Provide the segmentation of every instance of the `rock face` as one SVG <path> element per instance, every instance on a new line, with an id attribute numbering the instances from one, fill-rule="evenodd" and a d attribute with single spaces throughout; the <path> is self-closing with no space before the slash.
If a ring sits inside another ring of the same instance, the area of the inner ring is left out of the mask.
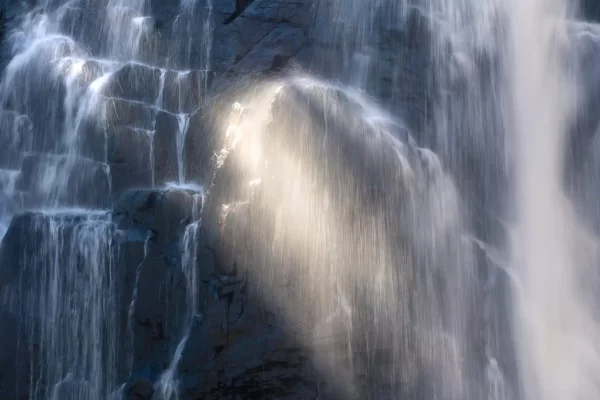
<path id="1" fill-rule="evenodd" d="M 583 18 L 587 20 L 596 22 L 600 20 L 600 4 L 593 0 L 582 0 L 579 6 L 581 10 L 581 14 Z"/>

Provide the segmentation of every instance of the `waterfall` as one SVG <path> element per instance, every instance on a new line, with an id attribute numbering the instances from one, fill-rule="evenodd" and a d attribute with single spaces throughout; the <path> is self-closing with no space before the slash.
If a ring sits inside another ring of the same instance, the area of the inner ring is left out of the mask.
<path id="1" fill-rule="evenodd" d="M 7 5 L 0 15 L 0 67 L 0 396 L 19 400 L 253 398 L 500 400 L 586 400 L 600 397 L 600 323 L 596 310 L 600 303 L 598 175 L 600 73 L 600 16 L 588 0 L 579 7 L 564 0 L 224 0 L 46 0 Z"/>
<path id="2" fill-rule="evenodd" d="M 570 200 L 566 197 L 563 183 L 567 125 L 576 97 L 564 57 L 567 40 L 567 3 L 560 1 L 531 1 L 511 5 L 511 58 L 510 73 L 514 112 L 515 162 L 518 219 L 515 234 L 514 266 L 522 286 L 517 292 L 515 331 L 518 344 L 523 383 L 523 396 L 527 399 L 583 399 L 599 397 L 600 389 L 597 378 L 600 365 L 600 330 L 594 305 L 589 303 L 590 289 L 597 284 L 596 273 L 589 270 L 597 263 L 589 242 L 589 234 L 573 212 Z"/>
<path id="3" fill-rule="evenodd" d="M 68 214 L 24 215 L 21 220 L 29 230 L 22 238 L 10 238 L 26 241 L 24 248 L 27 253 L 18 283 L 20 313 L 25 316 L 21 327 L 29 343 L 34 343 L 38 346 L 34 360 L 30 365 L 30 380 L 29 397 L 34 398 L 105 398 L 116 385 L 119 345 L 115 339 L 119 334 L 116 322 L 107 316 L 119 314 L 117 292 L 119 274 L 116 270 L 117 247 L 115 239 L 116 227 L 102 214 L 89 214 L 78 217 Z"/>
<path id="4" fill-rule="evenodd" d="M 7 374 L 1 388 L 15 386 L 14 398 L 45 399 L 104 399 L 125 394 L 123 383 L 133 364 L 133 346 L 119 339 L 126 335 L 133 345 L 133 325 L 139 270 L 134 275 L 133 292 L 127 293 L 130 285 L 123 262 L 131 243 L 145 243 L 144 258 L 148 257 L 149 238 L 138 240 L 136 230 L 123 230 L 111 219 L 115 201 L 130 188 L 162 186 L 173 180 L 184 186 L 183 141 L 189 119 L 199 106 L 194 88 L 205 87 L 209 60 L 203 54 L 202 73 L 191 71 L 190 53 L 177 65 L 161 63 L 150 48 L 155 37 L 150 0 L 75 1 L 34 2 L 16 18 L 6 38 L 10 53 L 0 84 L 0 135 L 7 144 L 0 152 L 0 214 L 2 243 L 3 274 L 1 310 L 18 316 L 15 331 L 19 343 L 7 344 L 16 348 L 13 373 Z M 157 147 L 165 146 L 164 133 L 174 133 L 170 144 L 178 147 L 176 173 L 169 177 Z M 194 5 L 187 2 L 180 12 L 187 22 L 193 20 Z M 174 122 L 175 129 L 171 132 L 159 123 Z M 158 142 L 156 131 L 163 135 Z"/>
<path id="5" fill-rule="evenodd" d="M 169 366 L 163 373 L 157 383 L 157 390 L 163 400 L 177 400 L 179 391 L 177 377 L 177 369 L 181 360 L 182 354 L 189 339 L 192 327 L 195 321 L 201 320 L 200 308 L 198 304 L 199 290 L 199 275 L 197 259 L 198 253 L 198 242 L 199 230 L 201 226 L 201 219 L 202 209 L 204 205 L 204 193 L 194 195 L 194 199 L 192 204 L 193 210 L 192 214 L 194 221 L 186 227 L 181 243 L 182 258 L 181 259 L 181 266 L 186 282 L 186 309 L 182 317 L 182 322 L 180 328 L 181 333 L 181 338 L 174 352 Z"/>

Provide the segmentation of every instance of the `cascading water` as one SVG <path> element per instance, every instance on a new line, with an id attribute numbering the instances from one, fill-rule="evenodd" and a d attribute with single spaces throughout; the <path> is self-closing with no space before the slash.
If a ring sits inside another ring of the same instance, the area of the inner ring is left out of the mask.
<path id="1" fill-rule="evenodd" d="M 182 0 L 172 7 L 158 0 L 58 0 L 41 2 L 19 16 L 6 39 L 11 53 L 0 84 L 0 226 L 0 317 L 15 322 L 0 355 L 13 346 L 14 372 L 0 376 L 0 398 L 11 384 L 11 398 L 48 399 L 156 399 L 285 397 L 282 364 L 300 365 L 305 357 L 313 367 L 294 388 L 298 397 L 310 374 L 319 375 L 315 397 L 353 399 L 589 400 L 600 396 L 600 327 L 594 310 L 598 303 L 597 187 L 596 118 L 586 110 L 596 105 L 598 25 L 578 21 L 563 0 L 384 0 L 314 1 L 315 27 L 298 29 L 307 19 L 294 13 L 306 2 Z M 314 47 L 306 70 L 270 79 L 238 79 L 243 72 L 272 59 L 271 73 L 288 52 L 302 61 L 306 49 L 288 51 L 300 37 Z M 287 349 L 291 341 L 306 354 L 282 360 L 268 351 Z M 208 98 L 213 75 L 224 92 Z M 277 383 L 267 389 L 258 376 L 276 375 Z M 285 338 L 275 340 L 279 328 Z"/>
<path id="2" fill-rule="evenodd" d="M 511 45 L 510 72 L 514 117 L 514 129 L 516 149 L 517 217 L 513 265 L 519 281 L 515 327 L 523 386 L 522 392 L 525 399 L 587 399 L 600 397 L 600 383 L 597 378 L 600 371 L 600 327 L 595 309 L 598 289 L 596 240 L 578 219 L 565 192 L 563 182 L 568 123 L 576 100 L 569 68 L 578 60 L 564 62 L 562 58 L 569 44 L 567 20 L 569 10 L 566 1 L 529 1 L 511 6 Z"/>
<path id="3" fill-rule="evenodd" d="M 153 145 L 156 130 L 174 146 L 183 140 L 190 115 L 200 106 L 199 100 L 205 93 L 210 47 L 202 56 L 201 66 L 191 63 L 190 47 L 176 65 L 160 60 L 148 45 L 155 39 L 149 1 L 97 1 L 77 0 L 41 2 L 16 18 L 13 32 L 6 32 L 12 58 L 5 68 L 0 88 L 2 138 L 9 145 L 0 150 L 1 230 L 3 241 L 3 307 L 18 316 L 18 323 L 14 381 L 8 375 L 8 386 L 16 385 L 15 398 L 44 399 L 105 399 L 114 394 L 129 372 L 132 349 L 118 338 L 134 334 L 128 324 L 132 312 L 122 305 L 135 303 L 135 294 L 127 293 L 126 271 L 117 268 L 120 258 L 119 248 L 127 244 L 134 233 L 119 230 L 107 208 L 127 188 L 160 185 L 173 181 L 184 184 L 182 161 L 177 165 L 175 174 L 164 168 L 157 147 Z M 181 18 L 191 25 L 194 3 L 181 8 Z M 120 176 L 132 169 L 134 182 L 118 180 Z M 23 267 L 15 276 L 11 266 L 20 259 Z M 20 242 L 19 255 L 8 250 Z M 133 161 L 128 153 L 140 153 Z M 18 215 L 26 209 L 35 212 Z M 129 155 L 129 164 L 121 161 Z M 165 121 L 175 127 L 171 131 Z"/>

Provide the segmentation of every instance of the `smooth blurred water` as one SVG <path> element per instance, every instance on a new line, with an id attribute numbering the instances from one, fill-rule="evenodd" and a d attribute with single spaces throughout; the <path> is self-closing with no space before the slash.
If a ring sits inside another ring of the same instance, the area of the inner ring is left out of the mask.
<path id="1" fill-rule="evenodd" d="M 207 93 L 214 44 L 213 1 L 183 0 L 170 28 L 176 40 L 163 52 L 154 49 L 152 11 L 147 0 L 45 1 L 26 14 L 8 38 L 13 53 L 0 84 L 0 135 L 5 144 L 0 150 L 0 238 L 14 215 L 31 208 L 45 211 L 32 217 L 32 236 L 39 238 L 25 258 L 18 305 L 31 342 L 40 343 L 39 357 L 30 373 L 29 398 L 106 398 L 119 388 L 117 370 L 126 356 L 118 338 L 116 300 L 119 283 L 114 261 L 118 231 L 106 213 L 115 195 L 109 157 L 109 132 L 119 111 L 138 106 L 148 111 L 136 131 L 149 141 L 148 181 L 139 185 L 195 190 L 203 213 L 194 215 L 181 240 L 182 268 L 188 289 L 186 310 L 178 310 L 180 324 L 169 364 L 154 386 L 164 400 L 178 397 L 178 366 L 195 320 L 201 318 L 198 297 L 198 231 L 206 223 L 227 239 L 255 283 L 255 295 L 283 316 L 297 339 L 313 351 L 315 363 L 343 398 L 362 398 L 575 400 L 600 398 L 600 332 L 598 324 L 598 181 L 596 95 L 600 30 L 597 25 L 578 21 L 577 8 L 560 0 L 325 0 L 315 3 L 316 27 L 306 35 L 327 44 L 315 53 L 309 71 L 251 84 L 224 94 L 210 116 L 224 145 L 214 158 L 212 181 L 200 186 L 187 174 L 185 144 L 193 111 L 186 103 L 194 90 Z M 176 118 L 176 172 L 167 180 L 157 176 L 155 152 L 165 145 L 155 136 L 160 111 Z M 194 48 L 194 24 L 203 24 L 200 48 Z M 128 312 L 130 318 L 137 295 L 133 292 Z M 127 99 L 126 88 L 138 97 Z M 199 82 L 186 88 L 190 77 Z"/>

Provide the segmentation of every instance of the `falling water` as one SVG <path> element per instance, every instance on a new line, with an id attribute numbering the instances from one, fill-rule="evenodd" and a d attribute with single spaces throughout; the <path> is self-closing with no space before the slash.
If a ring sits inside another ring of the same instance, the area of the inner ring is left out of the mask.
<path id="1" fill-rule="evenodd" d="M 600 383 L 597 378 L 600 368 L 600 327 L 594 305 L 589 303 L 590 289 L 597 290 L 597 274 L 590 271 L 596 260 L 589 258 L 591 248 L 588 234 L 573 212 L 571 204 L 565 195 L 563 184 L 566 136 L 572 103 L 576 101 L 563 57 L 567 40 L 567 3 L 562 1 L 531 1 L 512 4 L 510 33 L 513 52 L 510 66 L 515 124 L 518 223 L 515 234 L 514 266 L 522 286 L 518 292 L 515 328 L 520 354 L 524 399 L 587 399 L 600 397 Z"/>
<path id="2" fill-rule="evenodd" d="M 597 156 L 575 157 L 568 153 L 574 131 L 590 129 L 581 108 L 598 97 L 585 91 L 595 83 L 600 27 L 574 20 L 577 11 L 563 0 L 320 0 L 314 8 L 317 27 L 304 34 L 317 49 L 307 70 L 268 80 L 245 80 L 208 105 L 213 53 L 213 36 L 221 27 L 213 23 L 224 5 L 211 1 L 181 0 L 174 14 L 159 21 L 150 16 L 159 2 L 145 0 L 43 1 L 25 14 L 7 39 L 12 52 L 0 84 L 0 233 L 1 238 L 0 307 L 20 317 L 15 368 L 22 396 L 32 399 L 102 399 L 125 396 L 127 374 L 134 375 L 134 354 L 120 338 L 135 346 L 137 290 L 143 268 L 154 261 L 156 240 L 173 240 L 169 267 L 183 277 L 185 306 L 174 311 L 170 342 L 161 351 L 167 355 L 151 377 L 156 399 L 179 399 L 185 354 L 199 339 L 192 332 L 205 322 L 200 245 L 211 236 L 223 283 L 235 275 L 249 279 L 248 298 L 258 299 L 286 330 L 285 334 L 302 344 L 328 385 L 322 396 L 368 399 L 513 400 L 583 400 L 600 398 L 600 327 L 595 310 L 599 300 L 598 256 Z M 162 194 L 178 191 L 194 199 L 175 237 L 159 237 L 153 229 L 120 231 L 108 210 L 128 190 L 147 187 Z M 116 267 L 123 248 L 142 246 L 144 252 L 131 277 Z M 206 182 L 193 170 L 206 149 L 216 150 Z M 193 131 L 206 122 L 206 142 L 194 143 Z M 160 29 L 169 29 L 176 40 L 160 48 Z M 253 18 L 241 16 L 230 35 Z M 599 141 L 594 132 L 589 142 L 593 151 Z"/>
<path id="3" fill-rule="evenodd" d="M 67 400 L 118 397 L 131 364 L 132 352 L 119 338 L 131 333 L 131 308 L 135 306 L 136 293 L 124 295 L 125 271 L 117 268 L 120 247 L 129 233 L 119 231 L 107 209 L 126 187 L 154 186 L 156 178 L 154 148 L 155 127 L 158 113 L 172 115 L 176 125 L 181 119 L 180 134 L 175 136 L 180 149 L 190 115 L 199 105 L 193 103 L 198 95 L 188 94 L 193 88 L 167 81 L 168 76 L 180 76 L 183 72 L 169 69 L 172 65 L 155 65 L 157 58 L 148 47 L 154 28 L 150 16 L 150 2 L 145 0 L 118 0 L 96 1 L 75 0 L 38 2 L 22 15 L 7 37 L 12 53 L 0 82 L 0 136 L 6 145 L 0 151 L 0 234 L 2 238 L 2 300 L 0 311 L 10 310 L 19 317 L 15 381 L 3 382 L 22 391 L 14 394 L 19 398 Z M 125 173 L 136 168 L 141 181 L 122 183 L 117 179 Z M 165 94 L 166 85 L 180 100 L 173 111 Z M 187 2 L 181 13 L 189 23 L 193 3 Z M 203 60 L 199 80 L 205 80 L 209 60 Z M 183 186 L 183 165 L 180 161 L 175 178 Z M 123 159 L 146 151 L 135 155 L 141 161 L 121 166 Z M 191 234 L 184 244 L 190 244 L 195 236 Z M 18 280 L 10 274 L 18 270 Z M 206 81 L 194 86 L 205 87 Z M 190 68 L 189 62 L 181 67 Z"/>
<path id="4" fill-rule="evenodd" d="M 30 365 L 29 397 L 54 399 L 77 398 L 105 398 L 116 385 L 119 345 L 114 339 L 118 334 L 118 328 L 114 320 L 105 316 L 118 314 L 117 289 L 119 275 L 116 268 L 117 247 L 115 241 L 116 228 L 102 213 L 75 216 L 72 211 L 65 211 L 58 214 L 26 214 L 12 222 L 22 224 L 24 245 L 27 252 L 18 282 L 21 315 L 27 316 L 21 328 L 26 332 L 28 343 L 35 343 L 38 348 L 32 349 L 32 361 Z"/>
<path id="5" fill-rule="evenodd" d="M 185 278 L 186 286 L 186 309 L 181 318 L 182 322 L 180 330 L 182 333 L 181 338 L 174 352 L 169 366 L 163 373 L 157 383 L 157 391 L 160 396 L 159 400 L 177 400 L 179 392 L 177 375 L 177 369 L 181 360 L 182 354 L 189 339 L 194 322 L 201 320 L 198 303 L 199 291 L 199 275 L 197 259 L 198 254 L 199 232 L 201 225 L 201 217 L 205 199 L 202 188 L 199 193 L 194 195 L 192 206 L 193 210 L 192 215 L 194 221 L 186 227 L 182 238 L 181 245 L 182 256 L 181 261 L 181 267 Z"/>

